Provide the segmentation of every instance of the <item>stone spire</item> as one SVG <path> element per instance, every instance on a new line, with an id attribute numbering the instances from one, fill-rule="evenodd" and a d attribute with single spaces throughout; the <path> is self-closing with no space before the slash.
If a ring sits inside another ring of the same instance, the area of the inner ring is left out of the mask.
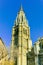
<path id="1" fill-rule="evenodd" d="M 17 15 L 15 22 L 15 25 L 17 25 L 21 23 L 26 26 L 28 26 L 28 22 L 24 12 L 23 9 L 22 5 L 21 4 L 20 10 Z"/>

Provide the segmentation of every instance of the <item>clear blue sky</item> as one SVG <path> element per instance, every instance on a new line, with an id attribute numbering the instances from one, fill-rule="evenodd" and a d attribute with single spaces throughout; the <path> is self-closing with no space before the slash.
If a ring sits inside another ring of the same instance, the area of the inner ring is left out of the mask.
<path id="1" fill-rule="evenodd" d="M 6 45 L 8 46 L 11 42 L 11 40 L 12 28 L 14 24 L 14 20 L 16 19 L 17 14 L 20 9 L 21 3 L 22 5 L 22 6 L 26 15 L 26 17 L 28 20 L 28 22 L 30 26 L 30 28 L 31 38 L 34 44 L 35 40 L 36 42 L 38 38 L 43 36 L 43 0 L 0 0 L 0 36 L 3 40 Z"/>

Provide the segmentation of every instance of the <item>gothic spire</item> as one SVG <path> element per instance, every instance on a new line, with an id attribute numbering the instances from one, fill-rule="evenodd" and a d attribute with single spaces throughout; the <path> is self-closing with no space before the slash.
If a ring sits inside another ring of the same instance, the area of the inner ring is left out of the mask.
<path id="1" fill-rule="evenodd" d="M 28 26 L 28 22 L 26 18 L 25 13 L 24 13 L 22 5 L 21 6 L 16 18 L 15 25 L 17 25 L 21 23 Z"/>

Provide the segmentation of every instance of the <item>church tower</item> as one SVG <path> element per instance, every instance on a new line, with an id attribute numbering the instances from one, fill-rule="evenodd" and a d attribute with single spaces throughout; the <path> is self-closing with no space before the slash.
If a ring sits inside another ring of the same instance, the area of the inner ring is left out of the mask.
<path id="1" fill-rule="evenodd" d="M 30 27 L 28 25 L 28 21 L 27 20 L 24 12 L 22 6 L 21 6 L 20 10 L 17 15 L 15 22 L 15 25 L 13 26 L 12 33 L 12 37 L 11 50 L 11 58 L 14 62 L 14 65 L 27 65 L 27 56 L 26 55 L 28 51 L 31 51 L 32 46 L 32 42 L 30 38 Z"/>

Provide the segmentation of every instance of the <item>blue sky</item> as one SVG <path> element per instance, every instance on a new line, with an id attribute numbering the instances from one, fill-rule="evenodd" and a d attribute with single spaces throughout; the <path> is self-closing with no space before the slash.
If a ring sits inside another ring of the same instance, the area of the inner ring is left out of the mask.
<path id="1" fill-rule="evenodd" d="M 23 9 L 25 13 L 26 17 L 28 20 L 29 25 L 30 27 L 30 31 L 31 37 L 33 44 L 36 40 L 37 42 L 37 40 L 39 37 L 43 37 L 43 0 L 0 0 L 0 36 L 6 45 L 9 46 L 11 42 L 12 30 L 13 24 L 14 26 L 14 21 L 16 18 L 17 14 L 20 9 L 21 3 L 23 8 Z"/>

